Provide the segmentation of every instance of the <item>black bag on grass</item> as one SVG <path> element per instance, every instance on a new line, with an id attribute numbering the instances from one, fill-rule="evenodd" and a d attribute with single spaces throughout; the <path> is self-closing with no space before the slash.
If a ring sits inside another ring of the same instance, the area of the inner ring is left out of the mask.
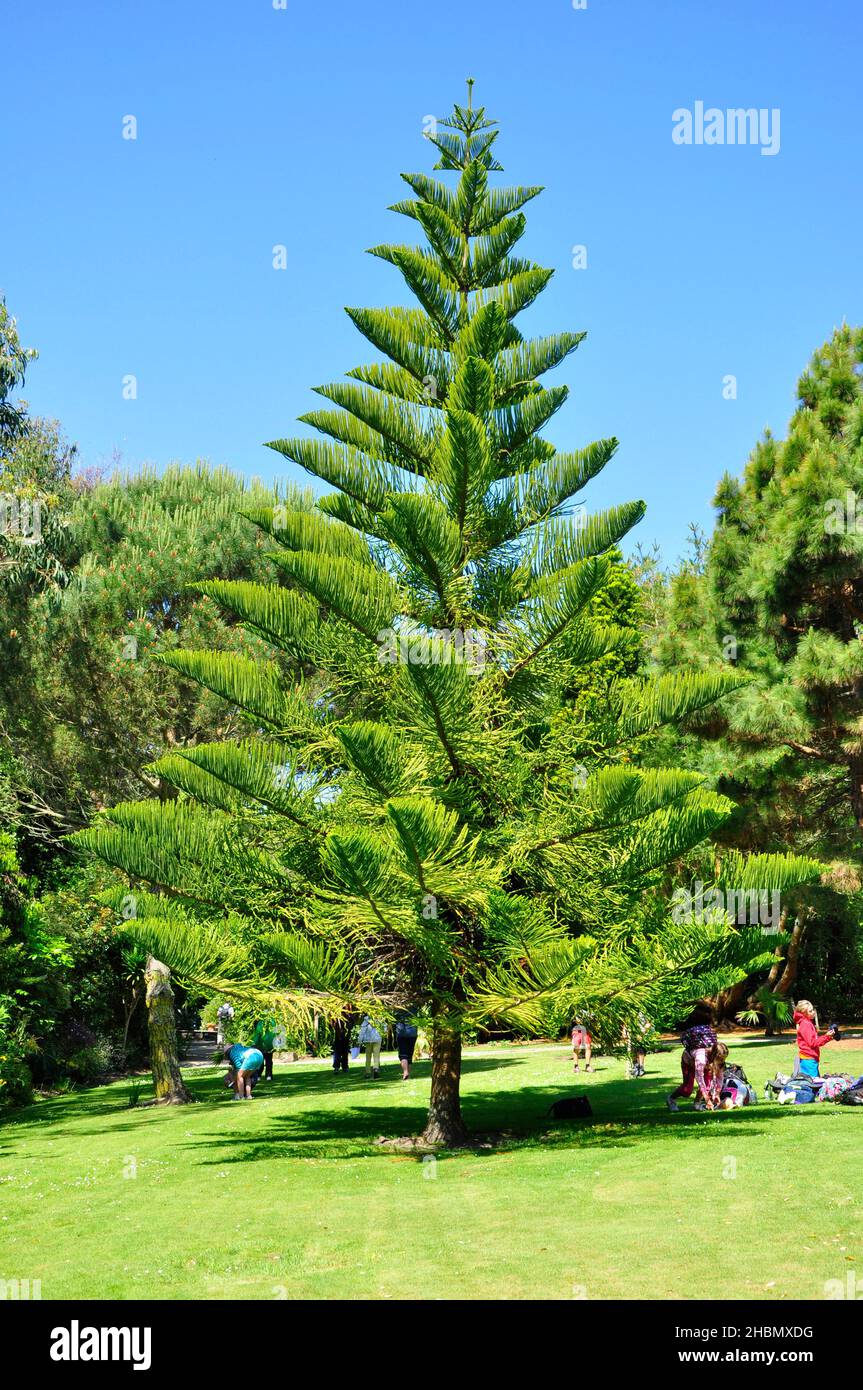
<path id="1" fill-rule="evenodd" d="M 556 1119 L 573 1119 L 592 1118 L 593 1114 L 589 1099 L 585 1096 L 579 1097 L 567 1097 L 552 1104 L 547 1113 L 551 1115 Z"/>

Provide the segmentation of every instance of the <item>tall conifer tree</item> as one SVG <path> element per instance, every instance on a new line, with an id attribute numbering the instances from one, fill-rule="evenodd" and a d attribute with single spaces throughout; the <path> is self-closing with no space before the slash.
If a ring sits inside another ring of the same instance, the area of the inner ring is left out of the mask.
<path id="1" fill-rule="evenodd" d="M 540 383 L 580 345 L 580 332 L 525 339 L 515 323 L 547 284 L 552 272 L 514 254 L 536 187 L 494 187 L 496 125 L 468 99 L 431 137 L 443 178 L 405 174 L 410 196 L 394 206 L 424 238 L 423 246 L 384 244 L 372 252 L 399 270 L 416 302 L 411 308 L 348 309 L 352 321 L 385 359 L 349 372 L 349 381 L 317 388 L 328 404 L 303 418 L 319 435 L 278 440 L 271 446 L 330 486 L 313 514 L 258 507 L 248 516 L 271 535 L 282 586 L 211 580 L 199 588 L 308 670 L 309 680 L 287 683 L 272 666 L 226 653 L 179 652 L 164 659 L 256 718 L 259 737 L 182 751 L 155 764 L 177 799 L 117 807 L 78 842 L 159 891 L 134 893 L 136 917 L 129 928 L 186 983 L 266 999 L 288 1012 L 417 1009 L 429 1012 L 433 1033 L 433 1070 L 426 1142 L 464 1143 L 459 1087 L 462 1034 L 477 1025 L 549 1028 L 576 1009 L 594 1011 L 600 1033 L 611 1038 L 671 980 L 682 998 L 699 995 L 705 978 L 737 973 L 764 952 L 760 935 L 713 920 L 677 926 L 655 911 L 658 880 L 666 865 L 721 824 L 731 807 L 686 771 L 638 771 L 632 756 L 655 728 L 713 701 L 734 683 L 724 674 L 670 676 L 650 685 L 612 678 L 596 716 L 564 710 L 560 694 L 580 684 L 573 675 L 631 642 L 632 634 L 598 620 L 594 603 L 609 575 L 608 551 L 640 520 L 644 503 L 630 502 L 583 521 L 573 502 L 616 451 L 613 438 L 559 453 L 541 432 L 567 398 L 567 386 Z M 733 865 L 736 887 L 785 887 L 813 874 L 812 864 L 778 857 Z"/>

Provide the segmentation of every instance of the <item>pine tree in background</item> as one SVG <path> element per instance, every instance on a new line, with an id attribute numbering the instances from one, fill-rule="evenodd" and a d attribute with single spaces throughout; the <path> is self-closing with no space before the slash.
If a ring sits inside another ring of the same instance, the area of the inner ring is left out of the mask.
<path id="1" fill-rule="evenodd" d="M 249 724 L 219 700 L 152 658 L 177 646 L 206 645 L 252 654 L 257 641 L 230 620 L 224 620 L 216 604 L 187 588 L 190 580 L 216 572 L 227 578 L 271 582 L 275 573 L 264 554 L 264 539 L 240 516 L 240 506 L 275 504 L 274 490 L 201 462 L 192 467 L 170 466 L 159 475 L 148 469 L 95 482 L 70 474 L 71 451 L 57 451 L 40 423 L 31 420 L 5 471 L 15 464 L 15 487 L 36 479 L 43 494 L 50 488 L 54 503 L 42 510 L 43 534 L 52 516 L 63 535 L 63 572 L 54 584 L 4 568 L 0 535 L 0 606 L 6 619 L 0 632 L 0 753 L 12 761 L 20 839 L 28 869 L 62 851 L 61 834 L 86 824 L 98 808 L 151 793 L 159 784 L 145 770 L 158 754 L 180 745 L 239 735 Z M 290 494 L 293 509 L 312 508 L 311 496 L 295 490 Z M 54 461 L 59 475 L 48 484 L 41 479 Z M 39 547 L 17 546 L 26 556 L 39 558 Z"/>
<path id="2" fill-rule="evenodd" d="M 721 790 L 744 806 L 733 838 L 740 847 L 768 851 L 781 845 L 833 862 L 822 889 L 807 896 L 806 909 L 789 920 L 790 948 L 785 964 L 774 964 L 769 987 L 783 996 L 790 991 L 804 934 L 820 921 L 831 926 L 832 948 L 816 958 L 831 965 L 828 972 L 813 962 L 812 981 L 845 974 L 847 990 L 860 996 L 859 949 L 848 926 L 860 920 L 863 811 L 863 379 L 863 330 L 843 326 L 815 353 L 797 388 L 798 405 L 783 441 L 768 432 L 752 452 L 742 480 L 726 474 L 717 491 L 718 522 L 702 567 L 689 567 L 672 582 L 667 618 L 654 655 L 669 670 L 683 658 L 700 670 L 734 668 L 749 677 L 745 688 L 715 707 L 681 751 Z M 674 750 L 663 746 L 658 756 L 674 757 Z"/>
<path id="3" fill-rule="evenodd" d="M 590 671 L 632 643 L 632 631 L 602 622 L 594 603 L 610 576 L 609 552 L 644 514 L 639 501 L 582 520 L 572 503 L 615 452 L 613 438 L 561 454 L 540 433 L 568 396 L 566 387 L 539 382 L 580 344 L 582 333 L 525 339 L 514 322 L 548 283 L 551 272 L 513 254 L 526 226 L 522 208 L 540 189 L 490 187 L 497 130 L 469 98 L 431 138 L 450 183 L 421 174 L 404 175 L 413 196 L 395 206 L 425 237 L 425 246 L 381 245 L 372 252 L 398 268 L 417 302 L 412 308 L 349 309 L 350 318 L 385 358 L 318 392 L 330 403 L 303 418 L 320 436 L 278 440 L 272 447 L 332 487 L 311 515 L 286 507 L 249 509 L 247 515 L 272 538 L 280 586 L 213 580 L 197 587 L 307 671 L 319 672 L 316 684 L 285 680 L 273 664 L 210 651 L 173 652 L 164 661 L 253 717 L 261 733 L 246 740 L 181 750 L 154 765 L 175 799 L 117 806 L 76 841 L 156 891 L 135 890 L 130 932 L 190 986 L 267 1001 L 295 1018 L 365 1009 L 383 1019 L 406 1007 L 430 1016 L 433 1038 L 431 1104 L 423 1141 L 458 1145 L 466 1139 L 459 1094 L 462 1034 L 476 1026 L 554 1029 L 575 1010 L 593 1015 L 596 1034 L 611 1042 L 637 1010 L 700 995 L 705 979 L 734 977 L 764 957 L 764 938 L 718 919 L 675 924 L 658 905 L 659 880 L 674 860 L 722 824 L 732 806 L 686 771 L 636 768 L 632 759 L 658 726 L 707 705 L 735 685 L 726 674 L 669 676 L 647 685 L 610 672 L 601 699 L 563 703 L 567 692 L 591 690 Z M 786 889 L 813 876 L 816 865 L 778 857 L 732 864 L 735 887 Z"/>

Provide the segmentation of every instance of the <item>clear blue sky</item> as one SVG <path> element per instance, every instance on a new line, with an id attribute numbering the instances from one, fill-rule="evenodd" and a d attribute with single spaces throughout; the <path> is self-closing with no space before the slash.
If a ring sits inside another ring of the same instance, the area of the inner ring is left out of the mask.
<path id="1" fill-rule="evenodd" d="M 421 137 L 424 116 L 445 116 L 473 74 L 476 98 L 502 125 L 497 148 L 508 182 L 541 183 L 548 191 L 531 205 L 523 252 L 558 272 L 523 323 L 531 331 L 586 329 L 589 336 L 562 371 L 573 395 L 548 432 L 560 448 L 615 434 L 620 452 L 585 498 L 590 509 L 641 495 L 649 512 L 635 536 L 660 542 L 668 562 L 681 552 L 690 519 L 709 525 L 714 485 L 725 469 L 739 471 L 765 423 L 782 433 L 793 406 L 793 385 L 811 353 L 841 320 L 863 321 L 863 196 L 859 152 L 860 45 L 863 29 L 859 0 L 724 0 L 590 0 L 583 11 L 567 0 L 435 0 L 435 4 L 390 0 L 288 0 L 284 11 L 268 0 L 45 0 L 6 8 L 3 20 L 6 194 L 0 228 L 0 283 L 26 343 L 41 351 L 25 392 L 33 410 L 59 419 L 89 465 L 109 461 L 116 448 L 129 466 L 205 457 L 259 477 L 285 476 L 285 463 L 262 443 L 295 431 L 294 418 L 318 402 L 308 389 L 376 356 L 343 314 L 343 305 L 405 303 L 406 291 L 396 270 L 362 253 L 380 240 L 412 240 L 412 225 L 385 209 L 406 191 L 398 172 L 430 169 L 434 149 Z M 781 109 L 781 149 L 771 158 L 755 147 L 674 145 L 671 112 L 699 101 L 712 106 Z M 572 245 L 588 246 L 588 269 L 571 268 Z M 287 271 L 272 269 L 272 246 L 287 245 Z M 137 376 L 138 400 L 122 400 L 124 375 Z M 137 141 L 120 138 L 125 115 L 138 118 Z M 725 375 L 738 377 L 738 400 L 722 399 Z"/>

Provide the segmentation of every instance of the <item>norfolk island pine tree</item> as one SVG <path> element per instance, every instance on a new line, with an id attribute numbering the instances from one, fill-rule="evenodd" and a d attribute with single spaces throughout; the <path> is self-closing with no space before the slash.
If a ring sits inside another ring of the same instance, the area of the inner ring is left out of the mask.
<path id="1" fill-rule="evenodd" d="M 511 253 L 526 228 L 522 208 L 540 188 L 490 188 L 497 131 L 470 97 L 431 138 L 452 184 L 420 174 L 403 175 L 414 196 L 394 206 L 426 236 L 424 248 L 383 244 L 372 251 L 399 269 L 418 303 L 412 308 L 348 309 L 353 322 L 387 360 L 349 372 L 349 381 L 317 389 L 332 405 L 302 418 L 324 438 L 279 439 L 270 446 L 333 487 L 311 514 L 280 505 L 246 512 L 272 539 L 282 585 L 210 580 L 195 586 L 301 665 L 306 677 L 290 681 L 271 664 L 216 651 L 172 652 L 164 660 L 252 716 L 260 732 L 246 740 L 187 748 L 153 764 L 166 789 L 162 799 L 117 806 L 72 839 L 125 872 L 136 885 L 128 935 L 167 963 L 186 986 L 254 999 L 297 1021 L 359 1008 L 387 1017 L 403 1006 L 428 1012 L 433 1032 L 431 1101 L 423 1141 L 457 1146 L 466 1140 L 459 1092 L 462 1032 L 480 1025 L 538 1030 L 556 1026 L 574 1010 L 593 1014 L 600 1036 L 612 1040 L 639 1009 L 661 1008 L 663 997 L 691 998 L 770 959 L 760 934 L 717 919 L 680 926 L 656 908 L 659 879 L 669 864 L 721 825 L 733 807 L 686 771 L 637 768 L 637 747 L 662 723 L 685 716 L 735 688 L 728 673 L 667 675 L 652 683 L 613 679 L 594 714 L 564 709 L 559 696 L 574 672 L 608 656 L 633 635 L 597 621 L 591 607 L 608 575 L 608 553 L 644 514 L 641 501 L 583 519 L 572 515 L 574 499 L 614 454 L 614 439 L 562 454 L 539 433 L 567 398 L 565 385 L 543 388 L 538 380 L 579 346 L 583 333 L 525 339 L 514 324 L 553 273 Z M 818 874 L 813 862 L 777 855 L 725 861 L 735 887 L 787 889 Z"/>

